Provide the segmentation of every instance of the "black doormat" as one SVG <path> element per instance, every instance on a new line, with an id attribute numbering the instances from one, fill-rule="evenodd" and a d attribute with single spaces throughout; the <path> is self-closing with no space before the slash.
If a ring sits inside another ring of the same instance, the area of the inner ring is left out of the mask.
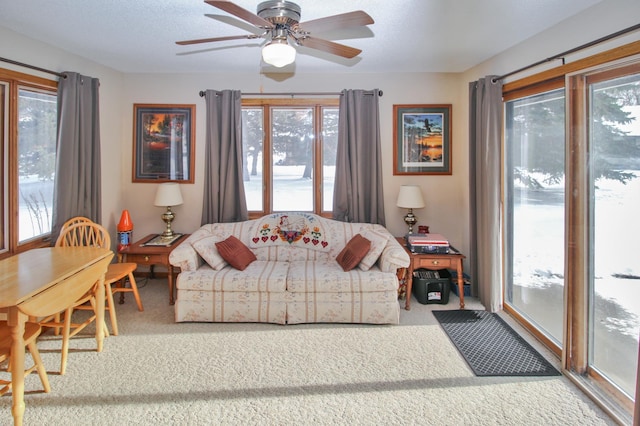
<path id="1" fill-rule="evenodd" d="M 498 315 L 484 311 L 468 310 L 445 310 L 432 312 L 441 325 L 446 333 L 470 366 L 476 376 L 553 376 L 561 374 L 549 362 L 518 334 Z"/>

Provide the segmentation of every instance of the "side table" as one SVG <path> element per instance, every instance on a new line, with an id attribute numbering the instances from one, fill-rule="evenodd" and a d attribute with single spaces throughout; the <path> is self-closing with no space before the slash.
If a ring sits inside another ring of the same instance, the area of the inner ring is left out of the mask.
<path id="1" fill-rule="evenodd" d="M 397 241 L 403 246 L 410 257 L 410 264 L 407 272 L 406 283 L 406 300 L 405 309 L 410 311 L 410 303 L 411 299 L 413 274 L 414 270 L 421 268 L 432 270 L 447 269 L 454 269 L 457 273 L 457 280 L 460 305 L 460 309 L 464 309 L 464 288 L 463 265 L 464 255 L 458 252 L 445 254 L 429 253 L 413 253 L 407 247 L 406 242 L 404 237 L 396 237 Z"/>
<path id="2" fill-rule="evenodd" d="M 139 265 L 149 265 L 152 278 L 154 272 L 153 265 L 162 265 L 166 267 L 168 271 L 169 301 L 172 306 L 174 303 L 174 286 L 173 267 L 169 261 L 169 256 L 173 249 L 182 243 L 190 234 L 185 234 L 169 246 L 145 246 L 144 244 L 157 236 L 157 234 L 150 234 L 119 252 L 119 257 L 122 262 L 133 262 Z"/>

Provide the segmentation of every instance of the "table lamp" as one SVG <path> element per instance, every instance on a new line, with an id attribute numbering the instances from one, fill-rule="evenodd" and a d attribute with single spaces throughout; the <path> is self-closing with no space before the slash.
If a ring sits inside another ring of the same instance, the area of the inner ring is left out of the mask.
<path id="1" fill-rule="evenodd" d="M 181 193 L 180 188 L 178 183 L 163 183 L 158 187 L 154 204 L 156 206 L 166 207 L 166 211 L 161 216 L 162 220 L 166 223 L 166 230 L 160 235 L 164 238 L 171 238 L 175 235 L 171 227 L 171 223 L 175 218 L 175 214 L 172 212 L 171 207 L 183 204 L 183 199 Z"/>
<path id="2" fill-rule="evenodd" d="M 420 187 L 416 185 L 401 185 L 397 200 L 397 206 L 401 208 L 408 208 L 408 213 L 404 216 L 404 220 L 408 227 L 408 232 L 410 235 L 413 231 L 413 227 L 417 222 L 417 218 L 413 213 L 413 208 L 424 208 L 425 206 Z"/>

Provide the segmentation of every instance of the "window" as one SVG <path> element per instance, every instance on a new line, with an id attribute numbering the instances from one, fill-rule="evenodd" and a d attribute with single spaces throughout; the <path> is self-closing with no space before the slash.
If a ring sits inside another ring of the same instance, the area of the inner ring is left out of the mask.
<path id="1" fill-rule="evenodd" d="M 57 82 L 43 79 L 16 72 L 0 69 L 0 141 L 2 148 L 1 178 L 3 191 L 1 214 L 1 255 L 10 255 L 43 244 L 45 239 L 50 236 L 51 226 L 56 147 L 57 121 Z"/>
<path id="2" fill-rule="evenodd" d="M 572 63 L 566 76 L 559 70 L 557 75 L 541 73 L 541 79 L 527 78 L 527 85 L 505 85 L 504 94 L 505 117 L 504 163 L 505 225 L 505 307 L 562 358 L 564 368 L 576 382 L 592 394 L 614 396 L 608 403 L 609 413 L 627 422 L 633 409 L 640 328 L 640 268 L 637 261 L 640 251 L 638 244 L 640 206 L 637 195 L 640 191 L 640 61 L 638 57 L 627 59 L 611 57 L 614 53 L 606 52 L 584 60 L 584 70 L 576 63 Z"/>
<path id="3" fill-rule="evenodd" d="M 338 100 L 287 100 L 273 99 L 267 100 L 246 99 L 242 100 L 243 151 L 245 156 L 243 161 L 245 194 L 251 218 L 278 211 L 304 211 L 319 214 L 329 215 L 332 209 L 338 127 Z"/>

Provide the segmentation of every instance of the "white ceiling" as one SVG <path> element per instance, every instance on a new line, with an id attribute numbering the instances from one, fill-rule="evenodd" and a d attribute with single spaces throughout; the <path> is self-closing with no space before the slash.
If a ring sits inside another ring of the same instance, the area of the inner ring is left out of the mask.
<path id="1" fill-rule="evenodd" d="M 359 56 L 350 60 L 301 47 L 295 64 L 281 70 L 298 73 L 332 72 L 462 72 L 601 1 L 596 0 L 295 0 L 302 9 L 301 22 L 356 10 L 366 11 L 376 21 L 371 26 L 314 35 L 364 50 Z M 240 40 L 185 46 L 177 46 L 174 41 L 245 34 L 246 23 L 199 0 L 0 0 L 0 25 L 117 70 L 128 73 L 249 72 L 270 72 L 278 69 L 262 64 L 260 58 L 260 40 Z M 255 13 L 259 0 L 235 0 L 236 5 Z M 208 18 L 205 14 L 218 15 L 217 19 Z"/>

